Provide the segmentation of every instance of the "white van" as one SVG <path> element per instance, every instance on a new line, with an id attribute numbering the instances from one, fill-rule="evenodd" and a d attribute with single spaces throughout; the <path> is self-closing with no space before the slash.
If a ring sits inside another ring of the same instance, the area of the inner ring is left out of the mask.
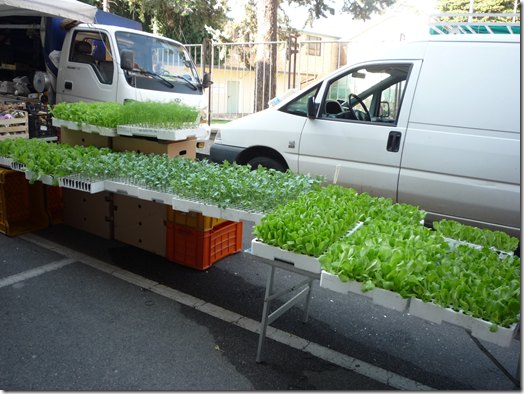
<path id="1" fill-rule="evenodd" d="M 339 166 L 337 183 L 371 195 L 392 198 L 394 202 L 411 204 L 426 210 L 428 223 L 445 218 L 480 227 L 503 231 L 520 239 L 520 35 L 447 35 L 429 37 L 424 41 L 404 42 L 371 60 L 340 69 L 274 107 L 232 122 L 221 128 L 210 151 L 211 159 L 216 162 L 228 161 L 297 172 L 324 175 L 332 183 Z"/>

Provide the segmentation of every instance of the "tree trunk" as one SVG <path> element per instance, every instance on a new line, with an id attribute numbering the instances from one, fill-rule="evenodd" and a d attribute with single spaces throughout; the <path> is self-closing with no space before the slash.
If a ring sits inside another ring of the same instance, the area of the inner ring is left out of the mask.
<path id="1" fill-rule="evenodd" d="M 276 96 L 277 64 L 277 44 L 258 44 L 256 54 L 255 101 L 255 106 L 254 111 L 258 112 L 268 107 L 268 101 Z M 279 4 L 279 0 L 258 0 L 257 7 L 257 42 L 277 42 L 277 16 Z"/>

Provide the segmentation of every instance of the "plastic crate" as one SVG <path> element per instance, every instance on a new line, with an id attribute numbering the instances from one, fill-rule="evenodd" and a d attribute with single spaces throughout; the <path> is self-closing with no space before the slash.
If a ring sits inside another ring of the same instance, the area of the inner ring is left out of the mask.
<path id="1" fill-rule="evenodd" d="M 218 225 L 212 229 L 207 231 L 203 231 L 169 222 L 166 223 L 167 231 L 166 258 L 176 263 L 200 270 L 206 270 L 215 262 L 229 255 L 239 252 L 242 247 L 242 234 L 243 226 L 242 222 L 233 222 L 229 221 Z"/>
<path id="2" fill-rule="evenodd" d="M 196 229 L 201 230 L 207 231 L 212 229 L 219 224 L 227 222 L 227 219 L 222 219 L 205 216 L 201 213 L 197 212 L 185 212 L 174 210 L 170 207 L 168 207 L 167 217 L 167 221 L 173 223 L 183 226 Z"/>
<path id="3" fill-rule="evenodd" d="M 27 103 L 27 107 L 29 120 L 29 138 L 37 138 L 55 140 L 57 139 L 57 132 L 56 128 L 52 123 L 52 115 L 49 111 L 48 107 L 44 104 L 34 103 Z"/>
<path id="4" fill-rule="evenodd" d="M 53 186 L 45 185 L 46 209 L 50 221 L 50 225 L 54 225 L 58 224 L 63 223 L 63 210 L 64 206 L 62 188 L 58 186 Z"/>
<path id="5" fill-rule="evenodd" d="M 23 172 L 4 169 L 0 169 L 0 232 L 9 236 L 13 236 L 34 231 L 45 228 L 49 226 L 49 218 L 45 209 L 44 186 L 40 181 L 32 185 L 27 181 Z"/>

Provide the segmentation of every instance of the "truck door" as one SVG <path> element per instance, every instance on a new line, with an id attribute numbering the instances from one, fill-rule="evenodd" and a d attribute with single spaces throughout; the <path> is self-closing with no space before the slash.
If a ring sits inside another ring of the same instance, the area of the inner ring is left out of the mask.
<path id="1" fill-rule="evenodd" d="M 116 101 L 117 81 L 116 75 L 117 70 L 114 64 L 112 47 L 107 34 L 92 29 L 88 31 L 78 30 L 74 31 L 71 41 L 65 40 L 64 46 L 69 45 L 69 49 L 63 48 L 58 78 L 57 85 L 57 101 L 75 102 L 82 101 L 88 102 L 93 101 Z"/>
<path id="2" fill-rule="evenodd" d="M 362 65 L 333 77 L 319 93 L 315 100 L 319 107 L 316 119 L 308 119 L 302 132 L 299 149 L 299 172 L 317 175 L 326 175 L 330 184 L 334 181 L 335 173 L 338 172 L 337 184 L 355 189 L 360 193 L 367 192 L 371 195 L 391 198 L 396 203 L 399 172 L 410 109 L 420 65 L 418 61 Z"/>

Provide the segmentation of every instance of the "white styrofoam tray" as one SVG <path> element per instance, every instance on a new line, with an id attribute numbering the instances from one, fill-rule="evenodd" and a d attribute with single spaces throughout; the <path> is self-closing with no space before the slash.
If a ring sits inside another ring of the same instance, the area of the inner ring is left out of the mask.
<path id="1" fill-rule="evenodd" d="M 104 180 L 104 186 L 105 190 L 111 192 L 131 196 L 138 197 L 139 193 L 139 186 L 127 184 L 120 182 L 108 180 Z"/>
<path id="2" fill-rule="evenodd" d="M 41 181 L 43 184 L 53 186 L 54 183 L 53 182 L 54 180 L 52 176 L 48 175 L 42 175 L 39 180 L 38 178 L 36 181 Z M 30 181 L 32 178 L 34 173 L 29 171 L 25 171 L 25 176 L 28 181 Z"/>
<path id="3" fill-rule="evenodd" d="M 61 187 L 78 190 L 90 193 L 92 194 L 104 191 L 105 190 L 104 185 L 104 181 L 94 182 L 90 182 L 79 180 L 72 179 L 65 177 L 66 178 L 61 177 L 57 177 L 60 188 Z"/>
<path id="4" fill-rule="evenodd" d="M 173 194 L 155 191 L 147 189 L 139 188 L 138 191 L 138 198 L 145 200 L 151 201 L 168 205 L 172 205 L 173 199 Z"/>
<path id="5" fill-rule="evenodd" d="M 259 225 L 261 221 L 261 218 L 266 215 L 262 213 L 251 212 L 245 211 L 238 209 L 226 208 L 221 210 L 221 214 L 220 218 L 228 220 L 237 222 L 242 221 L 251 221 L 255 223 L 255 225 Z"/>
<path id="6" fill-rule="evenodd" d="M 464 241 L 443 237 L 450 247 L 450 252 L 451 252 L 456 248 L 461 245 L 465 245 L 475 249 L 481 249 L 484 247 L 481 245 L 475 244 Z M 508 256 L 513 256 L 515 252 L 508 252 L 500 251 L 494 248 L 495 247 L 490 247 L 490 249 L 498 253 L 500 258 L 503 259 L 507 257 Z"/>
<path id="7" fill-rule="evenodd" d="M 98 134 L 102 136 L 114 137 L 118 135 L 117 133 L 117 129 L 115 128 L 110 128 L 97 126 L 89 124 L 82 123 L 82 125 L 81 129 L 83 132 L 90 133 L 94 133 Z"/>
<path id="8" fill-rule="evenodd" d="M 177 197 L 172 197 L 172 208 L 179 211 L 184 212 L 196 212 L 200 213 L 205 216 L 216 218 L 221 218 L 221 208 L 215 205 L 207 205 L 200 201 L 195 201 L 184 199 Z"/>
<path id="9" fill-rule="evenodd" d="M 469 316 L 461 312 L 457 312 L 450 308 L 444 308 L 436 305 L 430 302 L 426 303 L 416 298 L 412 298 L 408 312 L 412 315 L 439 324 L 445 322 L 470 331 L 472 335 L 477 338 L 497 345 L 503 347 L 509 347 L 516 334 L 518 323 L 513 323 L 510 328 L 499 327 L 495 333 L 490 331 L 492 323 L 481 319 Z"/>
<path id="10" fill-rule="evenodd" d="M 11 162 L 11 169 L 17 171 L 23 171 L 23 167 L 24 169 L 26 166 L 26 164 L 16 162 L 12 161 Z"/>
<path id="11" fill-rule="evenodd" d="M 12 159 L 4 157 L 0 157 L 0 166 L 3 167 L 10 169 L 11 169 L 11 167 Z"/>
<path id="12" fill-rule="evenodd" d="M 79 124 L 77 122 L 69 121 L 64 120 L 55 118 L 53 116 L 52 121 L 52 125 L 56 127 L 65 127 L 72 130 L 81 130 L 81 127 L 77 125 Z"/>
<path id="13" fill-rule="evenodd" d="M 380 305 L 390 309 L 396 310 L 400 312 L 405 312 L 408 310 L 410 303 L 410 299 L 404 299 L 400 294 L 379 288 L 374 289 L 363 293 L 361 290 L 362 283 L 355 281 L 342 282 L 338 276 L 323 270 L 321 272 L 320 288 L 321 287 L 344 294 L 351 293 L 367 297 L 372 299 L 374 304 Z"/>
<path id="14" fill-rule="evenodd" d="M 281 248 L 263 243 L 253 238 L 252 243 L 252 254 L 271 260 L 281 260 L 292 264 L 297 268 L 316 273 L 321 273 L 321 265 L 316 257 L 305 255 L 282 249 Z M 363 226 L 363 222 L 357 222 L 354 228 L 349 231 L 345 236 L 349 236 Z"/>
<path id="15" fill-rule="evenodd" d="M 184 140 L 192 137 L 201 138 L 205 138 L 207 134 L 205 128 L 196 127 L 181 129 L 167 129 L 147 127 L 132 125 L 119 125 L 117 128 L 117 134 L 125 136 L 143 136 L 156 138 L 162 140 L 168 140 L 175 141 Z"/>

